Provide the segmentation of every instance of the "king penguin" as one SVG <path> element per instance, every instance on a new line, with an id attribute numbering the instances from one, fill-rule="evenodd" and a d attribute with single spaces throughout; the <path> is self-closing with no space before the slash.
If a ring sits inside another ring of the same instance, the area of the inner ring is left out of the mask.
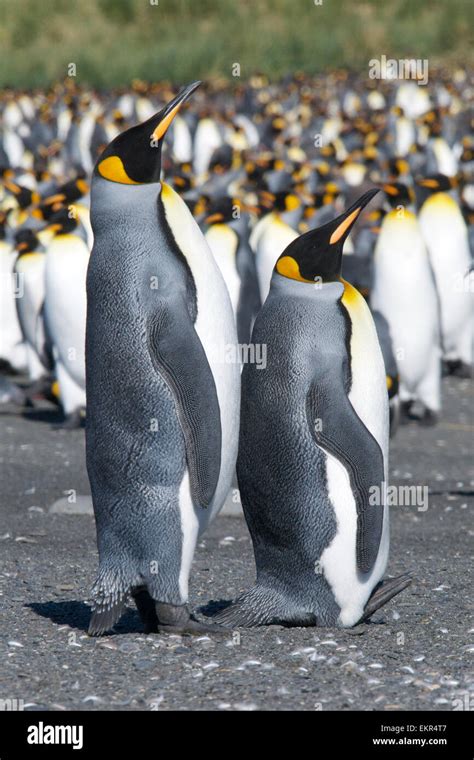
<path id="1" fill-rule="evenodd" d="M 414 403 L 418 401 L 423 407 L 421 415 L 416 417 L 423 426 L 435 424 L 441 405 L 441 390 L 440 335 L 438 302 L 433 274 L 419 224 L 413 209 L 414 198 L 412 189 L 402 183 L 385 183 L 383 187 L 392 209 L 384 218 L 377 241 L 374 258 L 374 278 L 370 301 L 372 309 L 384 317 L 389 327 L 393 343 L 393 349 L 399 372 L 399 390 L 402 419 L 411 417 Z"/>
<path id="2" fill-rule="evenodd" d="M 133 595 L 146 631 L 198 633 L 210 628 L 192 617 L 187 606 L 189 576 L 197 538 L 222 506 L 230 488 L 237 456 L 240 398 L 240 363 L 225 362 L 225 351 L 231 346 L 237 356 L 237 336 L 231 303 L 222 275 L 198 226 L 183 200 L 166 184 L 160 181 L 162 139 L 182 104 L 200 83 L 188 85 L 154 117 L 116 137 L 98 159 L 92 179 L 91 214 L 94 240 L 87 280 L 86 384 L 87 388 L 86 455 L 97 527 L 99 570 L 92 592 L 93 612 L 89 632 L 98 636 L 118 621 L 129 592 Z"/>
<path id="3" fill-rule="evenodd" d="M 419 180 L 418 184 L 425 192 L 427 196 L 420 210 L 419 221 L 421 229 L 428 251 L 439 297 L 443 358 L 451 371 L 462 377 L 471 377 L 473 361 L 473 301 L 472 292 L 466 284 L 466 277 L 471 264 L 471 256 L 469 246 L 468 229 L 458 204 L 451 194 L 455 185 L 456 180 L 443 175 L 435 175 Z"/>
<path id="4" fill-rule="evenodd" d="M 244 205 L 237 199 L 223 197 L 211 201 L 204 222 L 206 226 L 205 238 L 212 251 L 226 283 L 229 293 L 236 320 L 239 343 L 244 344 L 248 343 L 255 318 L 261 306 L 254 254 L 249 245 L 249 216 Z"/>
<path id="5" fill-rule="evenodd" d="M 63 208 L 51 217 L 46 229 L 55 235 L 47 248 L 45 271 L 45 310 L 46 330 L 51 339 L 56 379 L 59 386 L 59 398 L 65 417 L 63 427 L 72 429 L 81 426 L 82 414 L 86 404 L 85 389 L 85 365 L 86 275 L 89 258 L 89 250 L 86 243 L 86 233 L 79 221 L 67 208 Z"/>
<path id="6" fill-rule="evenodd" d="M 267 344 L 267 371 L 258 373 L 249 363 L 243 369 L 241 427 L 237 472 L 243 507 L 253 543 L 257 571 L 256 585 L 215 617 L 221 623 L 251 627 L 268 624 L 337 626 L 350 627 L 365 619 L 410 582 L 407 577 L 382 581 L 389 552 L 389 525 L 385 494 L 389 421 L 384 365 L 375 327 L 365 300 L 341 275 L 343 244 L 361 211 L 378 191 L 370 190 L 338 218 L 297 238 L 282 252 L 275 265 L 269 294 L 256 320 L 251 341 Z"/>

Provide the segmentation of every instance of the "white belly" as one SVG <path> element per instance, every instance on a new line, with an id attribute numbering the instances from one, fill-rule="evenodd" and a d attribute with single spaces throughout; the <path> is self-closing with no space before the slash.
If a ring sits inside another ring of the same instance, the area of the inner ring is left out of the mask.
<path id="1" fill-rule="evenodd" d="M 256 248 L 256 267 L 260 293 L 262 304 L 266 300 L 270 287 L 270 282 L 275 264 L 280 255 L 293 240 L 298 237 L 298 233 L 291 227 L 282 221 L 275 215 L 271 215 L 271 219 L 257 239 Z"/>
<path id="2" fill-rule="evenodd" d="M 0 241 L 0 316 L 1 320 L 0 339 L 0 357 L 8 361 L 17 369 L 23 368 L 26 360 L 23 343 L 23 336 L 18 319 L 15 294 L 20 295 L 21 280 L 12 272 L 16 256 L 7 243 Z"/>
<path id="3" fill-rule="evenodd" d="M 382 499 L 384 513 L 382 533 L 377 559 L 371 572 L 363 575 L 358 572 L 356 554 L 357 516 L 356 506 L 347 469 L 333 456 L 326 453 L 326 467 L 329 496 L 334 508 L 337 525 L 337 535 L 321 556 L 321 564 L 326 578 L 341 609 L 338 622 L 344 626 L 354 625 L 361 617 L 366 603 L 374 587 L 383 576 L 387 564 L 389 548 L 389 521 L 388 508 Z M 384 364 L 374 324 L 369 309 L 361 295 L 347 303 L 352 323 L 351 354 L 352 386 L 349 395 L 349 400 L 365 426 L 377 441 L 383 454 L 385 483 L 388 475 L 388 451 L 389 419 Z M 383 496 L 383 483 L 379 485 Z"/>
<path id="4" fill-rule="evenodd" d="M 465 278 L 471 262 L 467 228 L 461 214 L 454 201 L 444 194 L 439 194 L 426 201 L 420 213 L 420 226 L 427 246 L 439 296 L 441 323 L 442 341 L 445 354 L 455 353 L 460 337 L 464 335 L 465 329 L 472 330 L 472 294 L 465 286 Z"/>
<path id="5" fill-rule="evenodd" d="M 215 383 L 220 410 L 222 438 L 220 475 L 212 503 L 207 509 L 197 508 L 196 513 L 200 530 L 204 530 L 221 508 L 231 486 L 237 454 L 240 407 L 240 365 L 238 361 L 232 362 L 225 361 L 226 347 L 234 346 L 234 355 L 238 356 L 236 349 L 238 341 L 232 307 L 225 283 L 211 251 L 199 228 L 185 204 L 169 186 L 163 185 L 162 197 L 167 219 L 179 247 L 185 256 L 194 278 L 197 293 L 198 315 L 194 326 L 206 353 Z"/>
<path id="6" fill-rule="evenodd" d="M 223 224 L 215 224 L 205 233 L 205 238 L 213 254 L 215 260 L 220 270 L 226 284 L 235 317 L 236 318 L 240 295 L 241 281 L 236 268 L 236 255 L 239 241 L 236 233 L 230 228 Z"/>
<path id="7" fill-rule="evenodd" d="M 89 257 L 89 252 L 85 243 L 75 235 L 63 235 L 54 239 L 47 251 L 45 280 L 46 284 L 46 312 L 48 325 L 58 358 L 71 377 L 81 388 L 85 388 L 85 336 L 86 314 L 86 275 Z"/>
<path id="8" fill-rule="evenodd" d="M 383 225 L 376 246 L 374 262 L 374 284 L 371 296 L 371 306 L 385 317 L 389 325 L 393 343 L 393 348 L 401 380 L 413 392 L 424 377 L 433 348 L 439 344 L 439 322 L 437 296 L 426 250 L 416 220 L 399 221 L 395 217 Z"/>

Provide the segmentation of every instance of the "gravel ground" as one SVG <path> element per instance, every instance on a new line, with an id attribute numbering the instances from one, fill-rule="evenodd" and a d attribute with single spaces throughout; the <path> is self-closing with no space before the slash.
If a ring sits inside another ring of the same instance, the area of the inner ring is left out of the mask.
<path id="1" fill-rule="evenodd" d="M 97 640 L 86 635 L 90 609 L 85 602 L 95 573 L 97 559 L 93 518 L 89 514 L 50 513 L 51 505 L 74 490 L 79 496 L 90 493 L 84 465 L 84 431 L 64 431 L 50 428 L 56 414 L 46 407 L 19 415 L 5 406 L 0 416 L 2 477 L 0 599 L 2 624 L 0 631 L 0 697 L 23 699 L 26 709 L 259 710 L 439 710 L 474 709 L 474 678 L 468 662 L 474 650 L 468 636 L 474 630 L 469 619 L 470 565 L 473 530 L 472 512 L 474 491 L 472 383 L 449 378 L 444 381 L 444 417 L 438 426 L 427 430 L 414 425 L 401 428 L 391 446 L 391 484 L 430 486 L 428 509 L 396 506 L 392 508 L 390 574 L 412 571 L 415 583 L 367 623 L 353 630 L 268 628 L 242 631 L 219 638 L 143 635 L 137 613 L 130 607 L 113 634 Z M 252 547 L 243 519 L 220 516 L 198 546 L 191 579 L 193 606 L 232 597 L 252 583 L 254 575 Z"/>

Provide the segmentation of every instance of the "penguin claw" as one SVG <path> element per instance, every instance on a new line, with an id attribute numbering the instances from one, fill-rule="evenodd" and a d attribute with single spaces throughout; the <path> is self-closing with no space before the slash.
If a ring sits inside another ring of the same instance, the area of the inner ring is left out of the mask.
<path id="1" fill-rule="evenodd" d="M 194 615 L 190 614 L 186 605 L 173 605 L 156 602 L 155 604 L 158 623 L 158 633 L 165 634 L 193 635 L 197 636 L 209 633 L 218 634 L 228 633 L 228 629 L 216 623 L 205 623 L 196 619 Z"/>
<path id="2" fill-rule="evenodd" d="M 374 589 L 366 605 L 362 616 L 356 625 L 368 620 L 374 613 L 394 597 L 406 588 L 412 583 L 412 577 L 408 574 L 404 574 L 394 578 L 389 578 L 381 581 Z"/>

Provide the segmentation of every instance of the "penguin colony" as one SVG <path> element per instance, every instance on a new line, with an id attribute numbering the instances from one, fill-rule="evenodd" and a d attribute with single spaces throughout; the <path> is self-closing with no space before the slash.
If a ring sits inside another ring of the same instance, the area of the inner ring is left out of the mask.
<path id="1" fill-rule="evenodd" d="M 472 255 L 474 236 L 474 143 L 466 73 L 457 70 L 450 78 L 441 71 L 426 88 L 412 82 L 366 81 L 338 71 L 320 78 L 297 74 L 274 86 L 259 74 L 230 93 L 225 85 L 194 83 L 181 90 L 136 81 L 130 91 L 102 94 L 65 81 L 46 92 L 2 92 L 0 145 L 1 401 L 30 406 L 44 398 L 62 408 L 65 428 L 86 424 L 87 464 L 97 524 L 99 569 L 94 589 L 90 634 L 101 634 L 116 624 L 131 593 L 147 631 L 197 633 L 229 627 L 273 624 L 353 626 L 366 618 L 411 582 L 406 576 L 384 579 L 389 549 L 389 516 L 384 494 L 387 478 L 388 440 L 401 422 L 432 426 L 440 418 L 442 374 L 471 377 L 473 360 Z M 207 623 L 197 620 L 187 607 L 191 563 L 198 537 L 219 512 L 230 489 L 235 469 L 256 558 L 257 584 Z M 264 364 L 251 359 L 256 347 L 264 348 Z M 369 496 L 375 487 L 381 495 L 375 505 Z M 15 374 L 27 375 L 28 383 L 15 383 Z"/>

